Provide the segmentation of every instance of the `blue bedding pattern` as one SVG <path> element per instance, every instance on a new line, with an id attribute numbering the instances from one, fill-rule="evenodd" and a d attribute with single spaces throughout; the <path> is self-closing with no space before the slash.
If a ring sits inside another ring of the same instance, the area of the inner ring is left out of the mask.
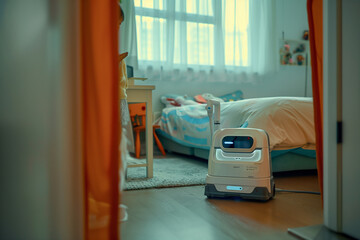
<path id="1" fill-rule="evenodd" d="M 188 106 L 185 108 L 174 108 L 167 112 L 163 112 L 160 121 L 164 124 L 160 124 L 166 127 L 165 131 L 160 130 L 162 135 L 166 135 L 179 143 L 184 145 L 184 143 L 192 147 L 208 147 L 209 129 L 209 119 L 207 115 L 196 117 L 191 115 L 191 112 L 198 111 L 199 107 L 204 108 L 203 104 L 196 106 Z M 172 136 L 166 132 L 171 132 L 172 134 L 181 132 L 181 134 L 175 134 L 183 136 L 181 140 Z M 178 126 L 182 126 L 179 130 Z M 180 121 L 183 124 L 179 124 Z"/>

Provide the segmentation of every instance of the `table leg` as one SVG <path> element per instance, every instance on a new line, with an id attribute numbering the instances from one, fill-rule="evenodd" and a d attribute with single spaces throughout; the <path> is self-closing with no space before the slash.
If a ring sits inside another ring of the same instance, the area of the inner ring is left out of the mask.
<path id="1" fill-rule="evenodd" d="M 146 104 L 146 156 L 147 162 L 146 160 L 147 166 L 146 168 L 147 172 L 147 178 L 152 178 L 153 176 L 153 140 L 152 121 L 152 103 L 148 101 Z"/>

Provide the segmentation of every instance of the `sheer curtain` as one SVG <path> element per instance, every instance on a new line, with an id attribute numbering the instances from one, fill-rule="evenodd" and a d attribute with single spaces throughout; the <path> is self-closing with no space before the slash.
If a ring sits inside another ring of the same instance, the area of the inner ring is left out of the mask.
<path id="1" fill-rule="evenodd" d="M 139 70 L 146 76 L 155 80 L 208 81 L 233 81 L 253 79 L 275 69 L 276 58 L 274 24 L 274 0 L 157 0 L 134 0 L 136 20 L 137 46 L 137 55 L 139 63 Z"/>
<path id="2" fill-rule="evenodd" d="M 134 0 L 125 0 L 121 2 L 121 7 L 124 13 L 124 20 L 119 31 L 119 39 L 120 43 L 119 52 L 120 53 L 128 52 L 128 56 L 126 57 L 126 61 L 127 65 L 130 65 L 137 69 L 138 68 L 137 47 L 136 26 L 135 17 Z"/>

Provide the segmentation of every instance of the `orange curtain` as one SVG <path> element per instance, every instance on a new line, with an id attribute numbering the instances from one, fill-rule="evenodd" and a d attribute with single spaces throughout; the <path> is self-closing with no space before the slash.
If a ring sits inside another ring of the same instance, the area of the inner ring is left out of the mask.
<path id="1" fill-rule="evenodd" d="M 85 239 L 118 239 L 119 231 L 118 214 L 119 196 L 119 143 L 120 139 L 118 85 L 118 21 L 119 7 L 116 0 L 80 0 L 80 19 L 82 79 L 83 147 L 84 185 L 85 205 L 84 225 Z"/>
<path id="2" fill-rule="evenodd" d="M 315 125 L 316 143 L 316 152 L 318 175 L 319 182 L 321 194 L 323 197 L 323 0 L 307 0 L 307 7 L 309 27 L 310 53 L 311 53 L 312 81 L 312 85 L 313 97 Z"/>

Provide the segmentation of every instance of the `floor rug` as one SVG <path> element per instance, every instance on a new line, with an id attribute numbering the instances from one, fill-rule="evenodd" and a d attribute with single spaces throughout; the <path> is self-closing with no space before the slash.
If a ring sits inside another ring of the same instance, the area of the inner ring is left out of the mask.
<path id="1" fill-rule="evenodd" d="M 167 157 L 154 157 L 153 166 L 154 173 L 153 178 L 149 179 L 146 178 L 146 168 L 144 167 L 128 168 L 127 173 L 127 178 L 125 188 L 125 190 L 130 190 L 154 188 L 174 187 L 198 185 L 202 185 L 205 184 L 206 175 L 208 171 L 207 166 L 207 161 L 203 159 L 190 157 L 179 155 L 173 155 L 167 154 Z M 144 163 L 146 160 L 131 160 L 131 162 L 137 161 L 137 163 Z"/>

